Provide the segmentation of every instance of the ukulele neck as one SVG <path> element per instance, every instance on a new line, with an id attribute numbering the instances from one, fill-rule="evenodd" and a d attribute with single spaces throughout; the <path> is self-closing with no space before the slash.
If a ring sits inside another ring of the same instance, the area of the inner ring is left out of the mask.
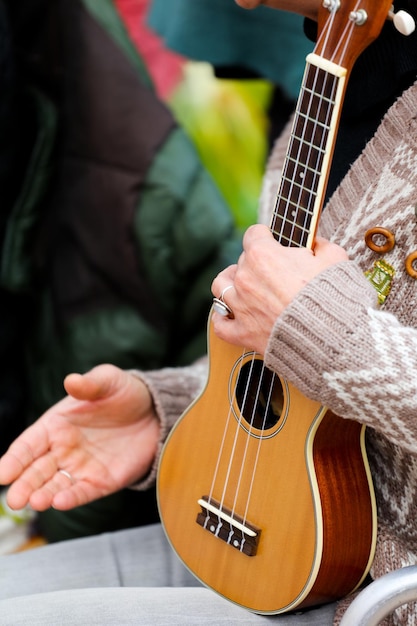
<path id="1" fill-rule="evenodd" d="M 345 89 L 347 70 L 313 53 L 307 57 L 306 69 L 297 105 L 287 153 L 284 164 L 276 203 L 272 218 L 271 229 L 275 237 L 282 245 L 312 248 L 325 193 Z"/>

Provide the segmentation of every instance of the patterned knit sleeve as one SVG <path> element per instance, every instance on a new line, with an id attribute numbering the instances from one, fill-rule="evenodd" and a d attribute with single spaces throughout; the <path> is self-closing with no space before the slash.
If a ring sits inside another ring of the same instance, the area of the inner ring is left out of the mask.
<path id="1" fill-rule="evenodd" d="M 304 395 L 320 402 L 338 415 L 359 421 L 381 432 L 392 442 L 413 453 L 417 453 L 417 330 L 401 324 L 395 316 L 377 308 L 376 293 L 365 278 L 359 267 L 353 261 L 345 261 L 323 272 L 303 289 L 277 320 L 265 356 L 267 366 L 294 384 Z"/>

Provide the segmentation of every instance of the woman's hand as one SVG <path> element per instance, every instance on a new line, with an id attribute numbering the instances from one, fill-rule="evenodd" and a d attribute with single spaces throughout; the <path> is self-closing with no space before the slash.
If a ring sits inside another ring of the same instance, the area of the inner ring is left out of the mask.
<path id="1" fill-rule="evenodd" d="M 213 295 L 218 298 L 226 287 L 233 285 L 225 294 L 224 301 L 234 312 L 234 319 L 230 319 L 214 313 L 212 319 L 216 334 L 222 339 L 230 343 L 254 350 L 263 355 L 276 319 L 305 285 L 318 274 L 330 266 L 348 258 L 346 252 L 340 247 L 321 238 L 317 238 L 314 251 L 304 248 L 282 246 L 274 238 L 269 228 L 261 224 L 249 228 L 245 234 L 243 242 L 243 252 L 237 264 L 228 267 L 217 276 L 212 285 Z"/>
<path id="2" fill-rule="evenodd" d="M 11 508 L 19 509 L 29 504 L 36 510 L 42 511 L 52 506 L 57 509 L 66 510 L 89 502 L 119 490 L 138 480 L 148 472 L 155 456 L 159 435 L 159 422 L 153 408 L 151 396 L 145 384 L 133 375 L 111 365 L 100 365 L 84 375 L 71 374 L 65 378 L 64 385 L 68 395 L 45 413 L 16 439 L 0 460 L 0 484 L 6 485 L 12 483 L 8 491 L 7 501 Z"/>

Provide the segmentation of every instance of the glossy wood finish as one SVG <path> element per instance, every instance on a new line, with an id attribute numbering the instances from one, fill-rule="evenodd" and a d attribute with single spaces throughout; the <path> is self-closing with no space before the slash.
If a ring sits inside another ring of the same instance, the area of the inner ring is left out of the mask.
<path id="1" fill-rule="evenodd" d="M 335 417 L 318 404 L 307 399 L 288 383 L 284 383 L 284 401 L 281 424 L 272 427 L 273 436 L 265 432 L 259 448 L 259 429 L 249 436 L 234 414 L 230 418 L 227 399 L 234 384 L 230 376 L 242 359 L 242 350 L 222 342 L 211 333 L 210 340 L 210 374 L 207 387 L 171 433 L 163 452 L 158 477 L 158 499 L 162 522 L 171 543 L 186 566 L 204 583 L 233 602 L 259 613 L 278 613 L 340 597 L 349 592 L 361 581 L 373 555 L 375 536 L 375 508 L 371 482 L 362 443 L 364 429 L 358 424 Z M 258 552 L 252 557 L 241 553 L 200 526 L 196 520 L 200 510 L 198 500 L 211 492 L 214 498 L 260 529 Z M 245 471 L 241 474 L 243 458 Z M 219 460 L 221 469 L 215 471 Z"/>

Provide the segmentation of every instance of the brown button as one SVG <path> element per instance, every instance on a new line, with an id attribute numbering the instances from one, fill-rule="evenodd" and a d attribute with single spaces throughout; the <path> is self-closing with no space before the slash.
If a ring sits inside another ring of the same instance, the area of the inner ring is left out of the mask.
<path id="1" fill-rule="evenodd" d="M 375 227 L 368 230 L 365 234 L 365 242 L 368 247 L 372 250 L 379 253 L 385 253 L 390 251 L 394 248 L 395 242 L 395 238 L 394 234 L 390 231 L 382 227 Z M 377 243 L 377 241 L 382 239 L 382 243 Z"/>
<path id="2" fill-rule="evenodd" d="M 415 263 L 417 260 L 417 251 L 414 251 L 408 255 L 405 261 L 405 267 L 407 272 L 413 279 L 417 279 L 417 268 L 415 267 Z"/>

